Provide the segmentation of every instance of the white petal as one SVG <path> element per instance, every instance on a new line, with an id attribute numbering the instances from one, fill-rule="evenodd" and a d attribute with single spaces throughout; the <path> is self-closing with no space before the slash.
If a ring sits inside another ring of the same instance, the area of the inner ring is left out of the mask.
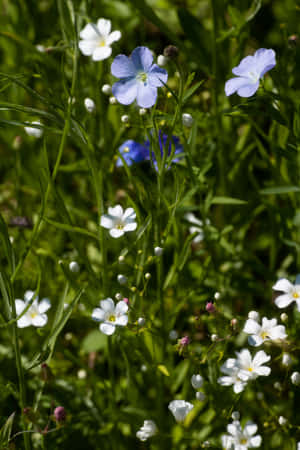
<path id="1" fill-rule="evenodd" d="M 105 319 L 105 313 L 102 309 L 98 308 L 95 308 L 92 313 L 92 319 L 96 321 L 104 321 Z"/>
<path id="2" fill-rule="evenodd" d="M 37 327 L 42 327 L 46 325 L 48 321 L 48 318 L 46 314 L 42 314 L 35 316 L 32 320 L 32 325 L 36 326 Z"/>
<path id="3" fill-rule="evenodd" d="M 111 33 L 110 34 L 106 39 L 106 41 L 107 45 L 111 45 L 113 42 L 118 41 L 121 37 L 121 32 L 117 30 L 118 31 L 115 31 Z"/>
<path id="4" fill-rule="evenodd" d="M 16 312 L 17 316 L 19 316 L 25 308 L 26 307 L 26 303 L 23 300 L 17 299 L 15 301 Z"/>
<path id="5" fill-rule="evenodd" d="M 107 58 L 111 55 L 112 51 L 111 47 L 107 46 L 99 46 L 95 48 L 92 55 L 92 59 L 95 61 L 99 61 L 103 60 Z"/>
<path id="6" fill-rule="evenodd" d="M 255 436 L 249 439 L 249 445 L 254 448 L 260 447 L 261 445 L 262 439 L 260 435 L 256 435 L 258 436 Z"/>
<path id="7" fill-rule="evenodd" d="M 111 21 L 103 18 L 100 18 L 97 22 L 97 27 L 99 31 L 102 35 L 106 36 L 110 33 L 111 27 Z"/>
<path id="8" fill-rule="evenodd" d="M 79 44 L 79 48 L 81 51 L 85 56 L 89 56 L 93 54 L 94 51 L 98 44 L 96 40 L 80 40 L 78 46 Z"/>
<path id="9" fill-rule="evenodd" d="M 121 326 L 126 326 L 128 322 L 128 316 L 124 314 L 125 315 L 122 315 L 116 318 L 116 320 L 115 324 Z"/>
<path id="10" fill-rule="evenodd" d="M 26 302 L 29 302 L 32 298 L 33 297 L 35 292 L 31 290 L 27 290 L 24 295 L 24 298 Z"/>
<path id="11" fill-rule="evenodd" d="M 248 334 L 258 334 L 260 331 L 261 327 L 256 321 L 252 319 L 248 319 L 245 324 L 243 331 Z"/>
<path id="12" fill-rule="evenodd" d="M 295 299 L 289 294 L 285 294 L 278 296 L 275 300 L 275 302 L 276 306 L 280 308 L 284 308 L 290 305 Z"/>
<path id="13" fill-rule="evenodd" d="M 287 293 L 290 292 L 293 288 L 294 287 L 290 281 L 284 278 L 283 278 L 279 280 L 278 280 L 274 286 L 272 288 L 273 290 L 285 292 Z"/>
<path id="14" fill-rule="evenodd" d="M 220 385 L 225 386 L 230 386 L 235 383 L 235 379 L 234 381 L 233 377 L 227 376 L 221 376 L 223 377 L 219 377 L 218 380 L 217 380 Z"/>
<path id="15" fill-rule="evenodd" d="M 125 225 L 123 230 L 125 231 L 123 232 L 134 231 L 137 227 L 137 223 L 135 222 L 131 222 L 133 223 L 128 223 Z"/>
<path id="16" fill-rule="evenodd" d="M 20 318 L 17 322 L 17 324 L 18 328 L 22 328 L 30 326 L 32 324 L 30 319 L 27 315 L 26 313 L 25 315 Z"/>
<path id="17" fill-rule="evenodd" d="M 108 215 L 105 214 L 101 216 L 100 225 L 105 228 L 110 229 L 114 226 L 114 222 L 111 217 L 112 216 Z"/>
<path id="18" fill-rule="evenodd" d="M 241 382 L 236 382 L 233 387 L 234 393 L 238 394 L 242 392 L 243 391 L 244 391 L 246 384 L 247 383 L 243 382 L 239 381 Z"/>
<path id="19" fill-rule="evenodd" d="M 51 306 L 51 303 L 49 299 L 47 298 L 45 298 L 41 300 L 41 301 L 38 305 L 38 310 L 40 314 L 42 314 L 46 312 Z"/>
<path id="20" fill-rule="evenodd" d="M 274 327 L 270 330 L 269 335 L 272 340 L 280 339 L 284 339 L 288 336 L 287 335 L 285 332 L 285 328 L 283 325 L 279 325 L 275 327 Z"/>
<path id="21" fill-rule="evenodd" d="M 124 212 L 122 219 L 124 220 L 127 219 L 134 219 L 136 218 L 136 214 L 133 208 L 127 208 Z"/>
<path id="22" fill-rule="evenodd" d="M 244 430 L 244 434 L 248 437 L 253 436 L 257 431 L 257 425 L 254 423 L 250 421 L 248 421 L 245 425 Z"/>
<path id="23" fill-rule="evenodd" d="M 106 298 L 100 302 L 101 308 L 106 312 L 114 312 L 115 308 L 115 306 L 114 301 L 110 298 Z"/>
<path id="24" fill-rule="evenodd" d="M 128 310 L 128 306 L 127 303 L 121 300 L 117 304 L 115 310 L 116 315 L 126 314 Z"/>
<path id="25" fill-rule="evenodd" d="M 123 214 L 123 209 L 121 205 L 117 205 L 114 207 L 109 207 L 108 210 L 109 215 L 114 216 L 112 217 L 122 218 Z"/>
<path id="26" fill-rule="evenodd" d="M 262 344 L 264 341 L 261 336 L 257 335 L 252 335 L 248 337 L 248 341 L 249 345 L 255 346 L 256 347 Z"/>
<path id="27" fill-rule="evenodd" d="M 110 235 L 114 238 L 118 238 L 124 235 L 124 230 L 116 229 L 117 228 L 112 228 L 109 232 Z"/>
<path id="28" fill-rule="evenodd" d="M 99 37 L 99 33 L 95 24 L 89 23 L 88 23 L 83 29 L 80 33 L 80 38 L 84 40 L 97 40 Z"/>
<path id="29" fill-rule="evenodd" d="M 256 374 L 260 375 L 261 376 L 267 376 L 271 373 L 271 369 L 269 367 L 265 366 L 261 366 L 255 369 Z"/>
<path id="30" fill-rule="evenodd" d="M 253 360 L 253 363 L 255 366 L 264 364 L 264 363 L 269 361 L 271 358 L 270 356 L 266 354 L 262 349 L 261 351 L 257 352 Z"/>
<path id="31" fill-rule="evenodd" d="M 101 323 L 100 327 L 99 327 L 102 332 L 103 333 L 107 335 L 112 335 L 115 331 L 115 325 L 110 324 L 106 323 Z"/>

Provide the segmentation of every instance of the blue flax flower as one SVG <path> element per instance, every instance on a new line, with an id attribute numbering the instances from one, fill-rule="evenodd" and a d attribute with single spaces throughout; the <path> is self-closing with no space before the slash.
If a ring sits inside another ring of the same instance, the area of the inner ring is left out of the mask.
<path id="1" fill-rule="evenodd" d="M 225 85 L 225 90 L 226 96 L 229 96 L 236 92 L 240 97 L 250 97 L 255 94 L 259 86 L 259 80 L 263 77 L 265 73 L 272 69 L 276 65 L 275 54 L 274 50 L 261 48 L 257 50 L 253 56 L 248 56 L 243 59 L 242 60 L 239 65 L 232 70 L 233 74 L 238 76 L 227 81 Z"/>
<path id="2" fill-rule="evenodd" d="M 148 138 L 143 144 L 141 144 L 133 140 L 128 140 L 123 143 L 119 148 L 119 152 L 121 153 L 124 160 L 127 165 L 130 166 L 134 163 L 138 163 L 144 161 L 150 161 L 150 150 L 151 144 Z M 183 147 L 180 143 L 179 138 L 173 135 L 168 146 L 167 154 L 170 155 L 172 150 L 172 142 L 175 147 L 174 155 L 176 155 L 183 152 Z M 168 135 L 164 134 L 160 130 L 159 135 L 159 145 L 162 158 L 163 154 L 167 147 Z M 153 165 L 157 171 L 157 161 L 154 153 L 152 150 L 152 157 Z M 123 166 L 123 162 L 121 158 L 117 159 L 116 166 L 119 167 Z M 171 162 L 178 162 L 180 158 L 176 158 Z"/>
<path id="3" fill-rule="evenodd" d="M 111 66 L 111 72 L 116 77 L 121 79 L 112 85 L 112 92 L 120 104 L 129 105 L 135 100 L 140 107 L 149 108 L 155 104 L 157 96 L 157 88 L 162 86 L 167 82 L 168 76 L 167 71 L 153 63 L 153 57 L 151 51 L 145 47 L 138 47 L 133 50 L 130 58 L 121 54 L 115 58 Z"/>

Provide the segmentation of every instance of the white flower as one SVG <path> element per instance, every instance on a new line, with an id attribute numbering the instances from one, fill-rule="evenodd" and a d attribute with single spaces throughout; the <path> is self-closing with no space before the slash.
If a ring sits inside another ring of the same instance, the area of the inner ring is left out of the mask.
<path id="1" fill-rule="evenodd" d="M 287 419 L 285 417 L 281 416 L 279 416 L 278 421 L 279 425 L 283 426 L 287 424 Z"/>
<path id="2" fill-rule="evenodd" d="M 169 61 L 169 58 L 164 56 L 164 55 L 159 54 L 161 55 L 158 55 L 157 60 L 157 64 L 162 67 L 166 66 Z"/>
<path id="3" fill-rule="evenodd" d="M 246 386 L 246 381 L 243 381 L 239 376 L 239 368 L 237 365 L 237 360 L 233 358 L 228 358 L 225 362 L 221 367 L 220 371 L 226 375 L 221 377 L 216 381 L 223 386 L 233 386 L 233 391 L 237 394 L 243 391 Z"/>
<path id="4" fill-rule="evenodd" d="M 118 206 L 108 208 L 108 213 L 101 216 L 100 226 L 111 230 L 109 232 L 112 237 L 117 238 L 123 236 L 125 232 L 133 231 L 137 228 L 137 223 L 135 222 L 136 214 L 132 208 L 127 208 L 123 213 L 123 209 L 120 205 L 116 205 Z"/>
<path id="5" fill-rule="evenodd" d="M 16 313 L 18 317 L 28 306 L 30 302 L 31 304 L 28 309 L 24 314 L 17 322 L 17 327 L 22 328 L 27 327 L 32 325 L 36 327 L 42 327 L 47 324 L 48 318 L 45 313 L 51 306 L 50 299 L 45 298 L 38 302 L 38 297 L 35 297 L 33 301 L 32 300 L 34 293 L 33 291 L 26 291 L 24 297 L 25 301 L 18 299 L 15 300 Z"/>
<path id="6" fill-rule="evenodd" d="M 272 370 L 268 367 L 263 365 L 264 363 L 269 361 L 272 358 L 262 350 L 256 353 L 253 359 L 248 349 L 244 349 L 236 353 L 238 357 L 236 363 L 239 369 L 239 376 L 242 380 L 247 381 L 251 379 L 255 379 L 259 376 L 268 376 Z"/>
<path id="7" fill-rule="evenodd" d="M 291 356 L 287 353 L 283 353 L 282 358 L 282 365 L 286 366 L 287 367 L 291 366 L 293 362 Z"/>
<path id="8" fill-rule="evenodd" d="M 261 435 L 254 435 L 257 431 L 257 425 L 249 420 L 246 424 L 243 430 L 240 423 L 237 419 L 227 426 L 228 435 L 224 435 L 221 437 L 223 449 L 226 450 L 246 450 L 249 448 L 256 448 L 260 447 L 262 440 Z"/>
<path id="9" fill-rule="evenodd" d="M 293 372 L 290 378 L 291 378 L 292 383 L 295 385 L 299 385 L 300 383 L 300 373 L 298 372 Z"/>
<path id="10" fill-rule="evenodd" d="M 75 261 L 71 261 L 69 264 L 69 270 L 74 273 L 78 273 L 80 269 L 80 268 L 79 264 Z"/>
<path id="11" fill-rule="evenodd" d="M 37 137 L 35 138 L 40 138 L 43 134 L 43 130 L 42 128 L 34 127 L 26 126 L 28 127 L 24 127 L 26 133 L 30 136 Z M 30 124 L 37 125 L 41 126 L 41 122 L 39 121 L 34 121 Z"/>
<path id="12" fill-rule="evenodd" d="M 91 113 L 95 110 L 95 106 L 96 106 L 94 101 L 90 98 L 85 98 L 84 101 L 84 105 L 86 109 L 89 113 Z"/>
<path id="13" fill-rule="evenodd" d="M 270 320 L 263 316 L 262 321 L 262 326 L 257 321 L 250 318 L 246 322 L 243 331 L 250 335 L 248 338 L 249 345 L 258 346 L 264 342 L 268 340 L 276 340 L 280 339 L 281 340 L 286 338 L 287 336 L 285 332 L 285 327 L 282 325 L 277 325 L 277 319 L 272 319 Z"/>
<path id="14" fill-rule="evenodd" d="M 248 314 L 248 318 L 251 319 L 256 320 L 254 321 L 258 321 L 260 317 L 259 313 L 256 311 L 250 311 Z"/>
<path id="15" fill-rule="evenodd" d="M 100 308 L 94 308 L 92 315 L 92 319 L 102 322 L 99 328 L 101 332 L 107 335 L 112 335 L 115 331 L 117 326 L 126 326 L 128 322 L 128 315 L 127 317 L 128 306 L 125 301 L 120 301 L 115 305 L 114 301 L 110 297 L 100 301 Z"/>
<path id="16" fill-rule="evenodd" d="M 196 226 L 193 226 L 189 228 L 189 232 L 192 234 L 196 232 L 198 233 L 193 240 L 194 243 L 198 243 L 202 241 L 204 239 L 203 222 L 196 217 L 193 213 L 187 213 L 183 216 L 187 221 Z M 210 222 L 207 218 L 206 222 L 206 226 L 210 224 Z"/>
<path id="17" fill-rule="evenodd" d="M 104 94 L 106 95 L 110 95 L 111 93 L 111 85 L 107 84 L 104 84 L 101 89 Z"/>
<path id="18" fill-rule="evenodd" d="M 297 450 L 300 450 L 300 442 L 298 442 L 297 445 Z"/>
<path id="19" fill-rule="evenodd" d="M 140 429 L 136 434 L 137 438 L 142 441 L 145 441 L 157 433 L 157 427 L 154 421 L 150 420 L 145 420 L 142 427 Z"/>
<path id="20" fill-rule="evenodd" d="M 202 387 L 203 383 L 203 377 L 199 374 L 194 374 L 191 378 L 191 383 L 193 388 L 196 389 L 200 389 Z"/>
<path id="21" fill-rule="evenodd" d="M 79 41 L 79 47 L 82 53 L 87 56 L 92 56 L 93 61 L 98 61 L 103 60 L 107 58 L 111 55 L 112 51 L 111 46 L 113 42 L 118 41 L 121 37 L 121 32 L 117 31 L 111 32 L 111 21 L 102 18 L 97 21 L 97 25 L 92 23 L 88 23 L 83 29 L 80 33 L 80 38 L 83 39 Z"/>
<path id="22" fill-rule="evenodd" d="M 297 305 L 298 311 L 300 311 L 300 280 L 298 275 L 294 286 L 289 280 L 285 279 L 279 279 L 276 283 L 272 288 L 273 290 L 280 291 L 284 292 L 284 294 L 278 296 L 275 300 L 276 306 L 280 308 L 284 308 L 291 304 L 294 300 Z"/>
<path id="23" fill-rule="evenodd" d="M 193 409 L 194 405 L 184 400 L 174 400 L 169 403 L 168 407 L 174 416 L 175 420 L 178 422 L 183 422 L 185 419 L 188 413 Z"/>

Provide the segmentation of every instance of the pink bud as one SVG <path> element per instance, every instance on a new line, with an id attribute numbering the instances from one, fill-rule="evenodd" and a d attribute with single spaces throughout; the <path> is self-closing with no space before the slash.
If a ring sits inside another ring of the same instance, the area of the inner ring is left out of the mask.
<path id="1" fill-rule="evenodd" d="M 59 406 L 55 408 L 54 412 L 54 416 L 57 422 L 63 422 L 66 418 L 66 412 L 64 407 L 63 406 Z"/>
<path id="2" fill-rule="evenodd" d="M 216 309 L 213 303 L 212 302 L 208 302 L 206 305 L 206 311 L 209 313 L 213 313 L 217 310 Z"/>
<path id="3" fill-rule="evenodd" d="M 190 340 L 188 336 L 186 336 L 182 337 L 179 341 L 179 345 L 182 347 L 186 347 L 190 342 Z"/>
<path id="4" fill-rule="evenodd" d="M 129 304 L 129 299 L 127 298 L 123 298 L 123 300 L 128 306 Z"/>

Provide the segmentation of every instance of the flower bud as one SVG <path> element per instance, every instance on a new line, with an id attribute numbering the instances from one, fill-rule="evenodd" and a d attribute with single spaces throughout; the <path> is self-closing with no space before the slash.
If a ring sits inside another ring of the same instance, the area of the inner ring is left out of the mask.
<path id="1" fill-rule="evenodd" d="M 288 315 L 286 313 L 282 313 L 280 316 L 281 321 L 283 322 L 287 322 L 288 320 Z"/>
<path id="2" fill-rule="evenodd" d="M 168 58 L 166 56 L 162 55 L 158 55 L 157 60 L 157 64 L 162 67 L 165 67 L 163 66 L 167 65 L 168 62 Z"/>
<path id="3" fill-rule="evenodd" d="M 115 296 L 116 300 L 119 301 L 123 300 L 123 297 L 121 293 L 117 293 Z"/>
<path id="4" fill-rule="evenodd" d="M 129 121 L 129 115 L 122 115 L 121 118 L 121 122 L 124 123 L 128 123 Z"/>
<path id="5" fill-rule="evenodd" d="M 117 279 L 117 280 L 120 285 L 124 285 L 126 284 L 128 280 L 127 277 L 122 274 L 118 274 Z"/>
<path id="6" fill-rule="evenodd" d="M 206 399 L 206 395 L 202 392 L 201 391 L 197 391 L 196 394 L 196 399 L 199 401 L 204 401 Z"/>
<path id="7" fill-rule="evenodd" d="M 89 113 L 92 113 L 95 109 L 95 102 L 90 98 L 85 98 L 84 103 L 84 105 L 86 109 Z"/>
<path id="8" fill-rule="evenodd" d="M 55 408 L 54 412 L 54 416 L 57 422 L 61 422 L 65 421 L 66 417 L 66 412 L 64 407 L 63 406 L 59 406 Z"/>
<path id="9" fill-rule="evenodd" d="M 109 97 L 109 103 L 112 105 L 116 105 L 117 104 L 117 100 L 114 96 L 110 96 L 112 97 Z"/>
<path id="10" fill-rule="evenodd" d="M 240 413 L 237 411 L 233 411 L 231 416 L 233 420 L 239 420 L 240 418 Z"/>
<path id="11" fill-rule="evenodd" d="M 69 265 L 69 270 L 74 273 L 78 273 L 80 269 L 80 268 L 79 264 L 75 261 L 71 261 Z"/>
<path id="12" fill-rule="evenodd" d="M 219 339 L 217 334 L 212 334 L 211 337 L 211 341 L 214 342 L 215 342 Z"/>
<path id="13" fill-rule="evenodd" d="M 151 278 L 151 275 L 148 271 L 145 275 L 145 279 L 148 280 Z"/>
<path id="14" fill-rule="evenodd" d="M 210 446 L 210 442 L 211 441 L 207 440 L 205 441 L 204 441 L 202 445 L 204 449 L 205 448 L 209 448 Z"/>
<path id="15" fill-rule="evenodd" d="M 182 124 L 188 128 L 192 127 L 192 125 L 194 121 L 194 120 L 191 114 L 187 113 L 183 113 L 182 116 Z"/>
<path id="16" fill-rule="evenodd" d="M 49 366 L 45 363 L 42 363 L 41 366 L 41 378 L 44 382 L 51 381 L 49 380 L 53 379 L 53 375 L 51 370 Z"/>
<path id="17" fill-rule="evenodd" d="M 138 320 L 138 325 L 142 327 L 143 326 L 144 326 L 146 322 L 145 318 L 141 317 L 139 317 Z"/>
<path id="18" fill-rule="evenodd" d="M 148 111 L 144 108 L 140 108 L 139 111 L 139 115 L 142 116 L 146 114 L 147 112 Z"/>
<path id="19" fill-rule="evenodd" d="M 194 374 L 191 379 L 191 383 L 193 388 L 196 389 L 200 389 L 202 387 L 203 383 L 203 377 L 199 374 Z"/>
<path id="20" fill-rule="evenodd" d="M 292 360 L 291 356 L 287 353 L 283 353 L 282 359 L 282 363 L 283 365 L 288 367 L 288 366 L 292 365 Z"/>
<path id="21" fill-rule="evenodd" d="M 79 371 L 78 369 L 77 376 L 80 379 L 85 379 L 87 375 L 87 373 L 85 369 L 80 369 Z"/>
<path id="22" fill-rule="evenodd" d="M 230 325 L 231 325 L 233 329 L 237 326 L 238 322 L 239 321 L 235 318 L 233 318 L 232 320 L 231 318 Z"/>
<path id="23" fill-rule="evenodd" d="M 108 84 L 104 84 L 101 89 L 104 94 L 106 95 L 110 95 L 111 93 L 111 86 Z"/>
<path id="24" fill-rule="evenodd" d="M 213 313 L 217 310 L 216 309 L 213 303 L 212 302 L 208 302 L 206 305 L 206 311 L 209 313 Z"/>
<path id="25" fill-rule="evenodd" d="M 175 330 L 171 330 L 169 333 L 169 339 L 175 341 L 178 337 L 178 332 Z"/>
<path id="26" fill-rule="evenodd" d="M 219 293 L 218 291 L 214 293 L 214 298 L 215 300 L 219 300 L 221 296 L 220 291 Z"/>
<path id="27" fill-rule="evenodd" d="M 287 419 L 285 417 L 281 416 L 278 418 L 278 423 L 282 426 L 286 424 L 287 423 Z"/>
<path id="28" fill-rule="evenodd" d="M 177 47 L 173 45 L 169 45 L 164 49 L 163 54 L 164 56 L 171 59 L 175 59 L 178 55 L 179 52 Z"/>
<path id="29" fill-rule="evenodd" d="M 123 298 L 123 300 L 129 307 L 129 303 L 130 303 L 128 298 Z"/>
<path id="30" fill-rule="evenodd" d="M 164 249 L 160 247 L 159 248 L 158 246 L 154 248 L 154 252 L 155 256 L 162 256 Z"/>
<path id="31" fill-rule="evenodd" d="M 119 264 L 120 263 L 123 263 L 125 260 L 125 256 L 124 255 L 120 255 L 118 259 Z"/>
<path id="32" fill-rule="evenodd" d="M 300 383 L 300 373 L 298 372 L 293 372 L 291 376 L 291 382 L 295 385 L 299 385 Z"/>
<path id="33" fill-rule="evenodd" d="M 183 337 L 179 340 L 179 345 L 182 347 L 186 347 L 188 344 L 189 346 L 190 340 L 188 336 L 185 336 Z"/>

